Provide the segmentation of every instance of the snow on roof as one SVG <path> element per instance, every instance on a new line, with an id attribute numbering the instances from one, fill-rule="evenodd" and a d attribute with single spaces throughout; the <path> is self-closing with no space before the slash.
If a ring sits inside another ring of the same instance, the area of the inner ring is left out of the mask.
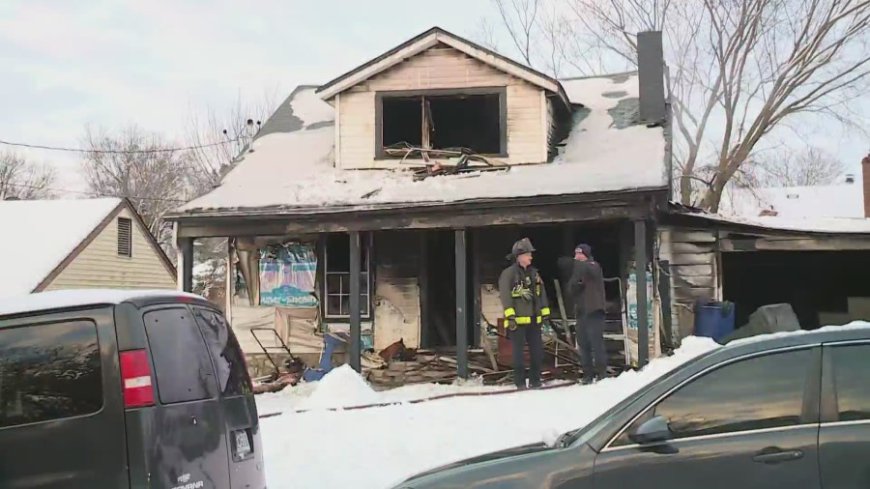
<path id="1" fill-rule="evenodd" d="M 794 217 L 772 216 L 756 216 L 752 217 L 703 213 L 689 213 L 692 215 L 713 221 L 730 224 L 746 225 L 774 230 L 814 233 L 849 234 L 870 234 L 870 219 L 863 218 L 833 217 Z"/>
<path id="2" fill-rule="evenodd" d="M 30 293 L 123 201 L 115 198 L 76 200 L 0 201 L 0 271 L 0 297 Z"/>
<path id="3" fill-rule="evenodd" d="M 170 296 L 206 300 L 196 295 L 170 290 L 124 290 L 102 289 L 89 289 L 85 290 L 63 290 L 38 293 L 0 299 L 0 317 L 35 312 L 105 304 L 118 304 L 128 301 L 157 296 Z"/>
<path id="4" fill-rule="evenodd" d="M 723 196 L 719 215 L 705 215 L 705 217 L 722 222 L 743 224 L 780 230 L 806 232 L 855 234 L 870 234 L 870 219 L 865 219 L 863 185 L 859 182 L 819 186 L 769 187 L 756 189 L 742 188 L 730 188 Z M 760 215 L 765 210 L 775 211 L 777 215 Z"/>
<path id="5" fill-rule="evenodd" d="M 780 217 L 795 218 L 864 218 L 863 185 L 859 182 L 820 186 L 780 187 L 772 187 L 756 189 L 740 188 L 730 189 L 723 199 L 722 214 L 750 217 L 759 216 L 763 210 L 774 210 Z"/>
<path id="6" fill-rule="evenodd" d="M 412 203 L 427 205 L 474 200 L 659 188 L 667 185 L 664 129 L 637 124 L 639 79 L 635 73 L 603 77 L 566 80 L 563 85 L 572 103 L 583 105 L 575 111 L 573 127 L 562 152 L 553 163 L 515 166 L 500 172 L 480 172 L 429 178 L 415 182 L 408 170 L 341 170 L 334 168 L 334 113 L 331 106 L 317 99 L 314 87 L 300 87 L 287 99 L 265 125 L 252 146 L 254 150 L 245 154 L 215 190 L 179 208 L 179 213 L 250 210 L 267 208 L 276 213 L 294 211 L 327 211 L 329 206 L 353 206 L 360 209 Z"/>

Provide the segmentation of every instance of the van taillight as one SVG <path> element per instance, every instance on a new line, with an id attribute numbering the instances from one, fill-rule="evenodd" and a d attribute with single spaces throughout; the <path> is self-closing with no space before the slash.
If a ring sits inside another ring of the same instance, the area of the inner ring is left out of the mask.
<path id="1" fill-rule="evenodd" d="M 146 350 L 137 350 L 125 351 L 120 353 L 120 363 L 123 388 L 124 403 L 126 408 L 134 408 L 145 407 L 154 405 L 154 392 L 152 384 L 150 368 L 148 356 Z"/>

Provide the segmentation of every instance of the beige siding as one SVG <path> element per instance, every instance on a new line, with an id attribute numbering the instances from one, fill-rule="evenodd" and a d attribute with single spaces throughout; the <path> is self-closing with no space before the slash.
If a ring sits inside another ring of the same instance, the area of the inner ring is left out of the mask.
<path id="1" fill-rule="evenodd" d="M 175 276 L 166 266 L 147 238 L 145 231 L 138 226 L 136 220 L 128 209 L 123 209 L 106 227 L 45 289 L 50 290 L 80 288 L 171 289 L 176 287 Z M 132 257 L 118 256 L 117 237 L 118 232 L 117 217 L 124 217 L 134 220 L 133 230 Z"/>
<path id="2" fill-rule="evenodd" d="M 375 160 L 376 112 L 375 93 L 381 91 L 468 88 L 475 87 L 507 87 L 507 146 L 509 158 L 505 161 L 511 164 L 538 163 L 546 161 L 547 157 L 545 149 L 547 135 L 545 110 L 541 102 L 541 89 L 493 68 L 454 49 L 445 47 L 435 47 L 409 59 L 341 94 L 338 112 L 339 153 L 338 160 L 342 168 L 349 169 L 364 168 L 383 168 L 396 165 L 395 160 Z"/>

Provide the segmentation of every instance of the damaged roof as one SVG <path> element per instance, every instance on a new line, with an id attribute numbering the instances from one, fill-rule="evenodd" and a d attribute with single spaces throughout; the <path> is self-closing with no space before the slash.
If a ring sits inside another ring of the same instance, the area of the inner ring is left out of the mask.
<path id="1" fill-rule="evenodd" d="M 562 80 L 562 86 L 575 108 L 570 133 L 560 146 L 558 155 L 552 163 L 514 166 L 500 172 L 476 172 L 414 180 L 412 172 L 405 170 L 343 170 L 335 168 L 334 147 L 334 110 L 309 86 L 298 87 L 268 120 L 248 151 L 240 157 L 217 188 L 179 208 L 173 217 L 268 213 L 273 215 L 327 212 L 335 209 L 362 210 L 413 205 L 424 206 L 468 201 L 523 197 L 569 195 L 597 192 L 664 189 L 668 182 L 666 129 L 660 126 L 648 127 L 638 122 L 638 74 L 633 72 L 608 76 Z"/>

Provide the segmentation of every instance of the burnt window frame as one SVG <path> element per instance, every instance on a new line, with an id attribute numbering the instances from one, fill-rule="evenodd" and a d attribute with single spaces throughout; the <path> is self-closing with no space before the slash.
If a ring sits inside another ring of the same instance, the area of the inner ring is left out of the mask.
<path id="1" fill-rule="evenodd" d="M 401 157 L 388 155 L 385 151 L 383 143 L 383 100 L 390 98 L 401 98 L 431 96 L 436 97 L 444 96 L 479 95 L 497 95 L 499 103 L 499 146 L 500 150 L 497 154 L 485 153 L 481 155 L 489 157 L 505 158 L 509 157 L 507 145 L 507 86 L 494 86 L 490 87 L 458 88 L 417 90 L 376 91 L 375 96 L 375 146 L 376 160 L 390 160 L 401 159 Z"/>

